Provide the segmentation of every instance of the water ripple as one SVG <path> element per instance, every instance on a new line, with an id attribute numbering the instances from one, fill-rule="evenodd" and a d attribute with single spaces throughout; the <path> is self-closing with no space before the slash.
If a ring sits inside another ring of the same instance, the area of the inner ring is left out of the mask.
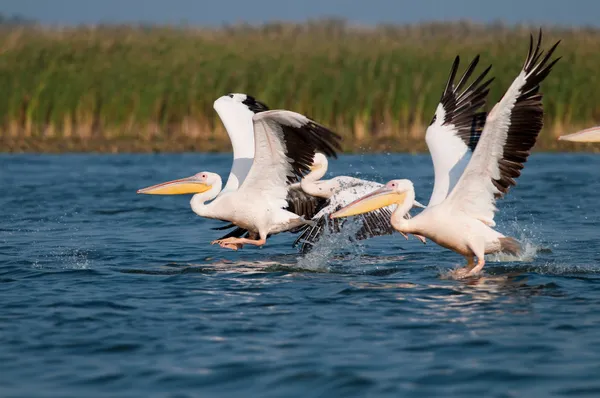
<path id="1" fill-rule="evenodd" d="M 498 229 L 521 240 L 527 249 L 522 257 L 488 256 L 484 276 L 458 281 L 442 277 L 465 260 L 438 246 L 390 236 L 350 245 L 347 236 L 329 236 L 310 254 L 302 257 L 291 248 L 292 236 L 282 234 L 272 237 L 264 248 L 247 248 L 233 253 L 208 244 L 220 234 L 210 229 L 223 223 L 199 218 L 189 210 L 189 197 L 155 197 L 136 195 L 136 189 L 207 168 L 226 176 L 231 159 L 228 155 L 183 154 L 179 155 L 75 155 L 65 156 L 1 155 L 0 160 L 10 173 L 0 173 L 0 184 L 11 188 L 0 200 L 4 223 L 0 227 L 0 355 L 0 396 L 150 396 L 254 396 L 269 397 L 292 396 L 595 396 L 600 394 L 600 343 L 597 304 L 600 300 L 600 216 L 596 211 L 600 158 L 590 155 L 534 155 L 507 200 L 499 202 Z M 428 156 L 345 156 L 331 165 L 333 174 L 353 172 L 380 181 L 406 176 L 414 180 L 418 197 L 426 197 L 431 190 L 432 172 Z M 560 189 L 562 200 L 556 201 L 555 192 Z"/>

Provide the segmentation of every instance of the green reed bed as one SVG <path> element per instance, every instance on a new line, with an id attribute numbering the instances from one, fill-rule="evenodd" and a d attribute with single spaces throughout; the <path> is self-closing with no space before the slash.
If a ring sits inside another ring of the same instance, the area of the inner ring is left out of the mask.
<path id="1" fill-rule="evenodd" d="M 460 54 L 463 69 L 476 53 L 482 56 L 481 70 L 491 63 L 496 80 L 491 88 L 490 103 L 497 101 L 519 71 L 527 51 L 529 33 L 535 29 L 472 25 L 463 23 L 369 28 L 349 27 L 337 20 L 298 25 L 272 24 L 259 27 L 240 26 L 217 29 L 118 26 L 65 28 L 24 27 L 0 28 L 0 143 L 3 151 L 139 151 L 230 150 L 229 143 L 212 105 L 215 99 L 230 92 L 245 92 L 255 96 L 274 108 L 285 108 L 304 113 L 344 135 L 346 150 L 393 150 L 420 151 L 425 149 L 423 135 L 435 109 L 455 55 Z M 564 58 L 543 85 L 546 123 L 538 148 L 554 149 L 557 135 L 600 122 L 600 31 L 545 28 L 546 47 L 559 38 L 564 40 L 557 53 Z"/>

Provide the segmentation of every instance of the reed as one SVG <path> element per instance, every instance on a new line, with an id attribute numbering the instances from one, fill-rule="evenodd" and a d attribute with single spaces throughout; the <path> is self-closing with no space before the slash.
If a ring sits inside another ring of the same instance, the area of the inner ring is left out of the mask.
<path id="1" fill-rule="evenodd" d="M 489 102 L 497 101 L 519 71 L 527 51 L 528 35 L 536 30 L 529 27 L 486 26 L 463 23 L 402 26 L 354 27 L 334 20 L 293 24 L 273 24 L 205 29 L 185 27 L 91 26 L 72 28 L 53 28 L 37 26 L 0 27 L 0 147 L 2 151 L 229 151 L 229 143 L 212 105 L 216 98 L 230 92 L 244 92 L 255 96 L 274 108 L 285 108 L 303 113 L 336 130 L 344 137 L 345 151 L 425 151 L 423 136 L 437 104 L 454 56 L 460 54 L 464 67 L 477 53 L 482 55 L 482 67 L 493 64 L 494 81 Z M 600 59 L 600 30 L 545 28 L 545 44 L 563 39 L 558 52 L 563 58 L 543 85 L 546 120 L 538 148 L 555 149 L 557 135 L 600 122 L 600 83 L 597 71 Z"/>

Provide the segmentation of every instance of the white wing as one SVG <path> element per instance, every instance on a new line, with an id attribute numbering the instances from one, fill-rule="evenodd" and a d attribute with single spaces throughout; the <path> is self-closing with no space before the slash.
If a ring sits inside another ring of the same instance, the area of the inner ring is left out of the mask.
<path id="1" fill-rule="evenodd" d="M 434 165 L 435 182 L 428 206 L 433 206 L 442 202 L 452 190 L 469 161 L 480 137 L 486 117 L 485 112 L 477 112 L 480 108 L 484 107 L 490 84 L 494 78 L 482 82 L 492 67 L 487 68 L 472 84 L 465 88 L 467 82 L 478 64 L 479 55 L 471 63 L 455 87 L 454 82 L 460 61 L 459 56 L 455 59 L 445 88 L 431 124 L 427 129 L 425 138 Z"/>
<path id="2" fill-rule="evenodd" d="M 232 145 L 233 153 L 233 161 L 231 170 L 226 184 L 220 194 L 237 190 L 246 177 L 251 167 L 254 156 L 254 143 L 253 120 L 254 113 L 244 102 L 249 96 L 242 94 L 229 94 L 219 98 L 214 102 L 213 107 L 219 116 L 229 136 Z M 269 109 L 263 103 L 265 110 Z"/>
<path id="3" fill-rule="evenodd" d="M 558 59 L 548 63 L 549 59 L 559 43 L 555 44 L 541 61 L 542 52 L 540 48 L 542 36 L 541 31 L 535 51 L 533 51 L 533 37 L 531 37 L 529 52 L 522 71 L 514 81 L 499 103 L 496 104 L 488 116 L 480 140 L 466 169 L 445 203 L 470 215 L 491 226 L 495 225 L 493 220 L 495 211 L 495 199 L 508 192 L 509 188 L 513 185 L 529 155 L 543 124 L 543 115 L 542 96 L 539 92 L 539 85 L 549 73 Z"/>
<path id="4" fill-rule="evenodd" d="M 258 113 L 253 117 L 255 149 L 255 154 L 252 166 L 246 178 L 239 191 L 249 192 L 258 197 L 268 198 L 275 207 L 284 208 L 288 205 L 286 200 L 290 181 L 297 179 L 307 172 L 312 164 L 315 152 L 319 151 L 328 156 L 336 156 L 336 150 L 339 146 L 340 137 L 329 130 L 304 116 L 294 112 L 283 110 L 277 110 Z"/>

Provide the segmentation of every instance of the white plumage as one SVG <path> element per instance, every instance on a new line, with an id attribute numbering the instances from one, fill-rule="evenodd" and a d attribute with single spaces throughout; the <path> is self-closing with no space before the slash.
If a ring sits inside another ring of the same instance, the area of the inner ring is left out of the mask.
<path id="1" fill-rule="evenodd" d="M 434 186 L 428 205 L 432 206 L 441 203 L 453 189 L 471 158 L 472 152 L 478 143 L 485 120 L 485 112 L 477 111 L 485 105 L 485 100 L 489 92 L 489 86 L 493 78 L 483 82 L 491 67 L 487 67 L 471 85 L 465 87 L 468 80 L 473 73 L 479 61 L 478 55 L 468 67 L 455 87 L 454 82 L 459 64 L 459 56 L 454 61 L 448 81 L 436 110 L 432 122 L 426 131 L 425 139 L 432 159 L 435 179 Z"/>
<path id="2" fill-rule="evenodd" d="M 219 116 L 229 136 L 232 145 L 233 157 L 232 167 L 226 184 L 222 192 L 223 193 L 237 190 L 244 181 L 251 167 L 254 156 L 254 133 L 253 116 L 257 113 L 268 110 L 268 106 L 245 94 L 236 93 L 223 96 L 219 98 L 214 102 L 213 107 Z"/>

